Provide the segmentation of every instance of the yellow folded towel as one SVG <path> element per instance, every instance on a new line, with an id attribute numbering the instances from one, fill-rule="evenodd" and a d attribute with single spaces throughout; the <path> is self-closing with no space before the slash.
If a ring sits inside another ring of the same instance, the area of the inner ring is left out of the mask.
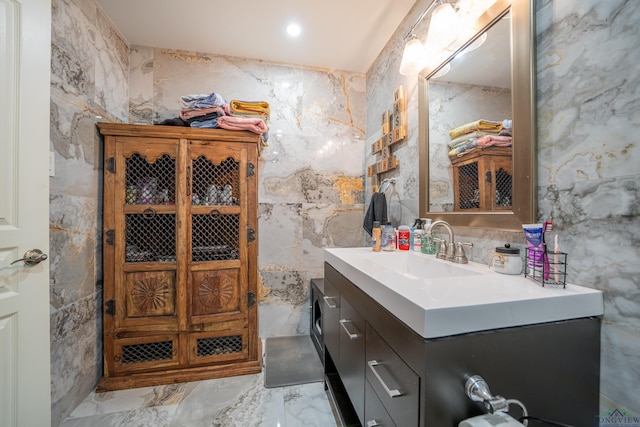
<path id="1" fill-rule="evenodd" d="M 268 121 L 270 117 L 270 108 L 268 103 L 263 101 L 255 101 L 257 102 L 247 101 L 234 100 L 230 102 L 230 109 L 231 115 L 248 116 L 260 116 Z"/>
<path id="2" fill-rule="evenodd" d="M 502 122 L 500 121 L 479 120 L 463 125 L 449 131 L 449 134 L 452 139 L 458 138 L 459 137 L 470 132 L 478 131 L 493 132 L 499 132 L 502 128 Z"/>

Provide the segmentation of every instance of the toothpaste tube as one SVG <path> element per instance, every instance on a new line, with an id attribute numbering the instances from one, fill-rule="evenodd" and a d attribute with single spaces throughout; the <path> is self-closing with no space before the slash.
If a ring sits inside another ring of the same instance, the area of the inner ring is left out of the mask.
<path id="1" fill-rule="evenodd" d="M 529 267 L 542 267 L 543 265 L 544 250 L 543 239 L 543 224 L 539 223 L 540 224 L 523 224 L 523 228 L 529 250 L 528 253 L 527 262 Z"/>

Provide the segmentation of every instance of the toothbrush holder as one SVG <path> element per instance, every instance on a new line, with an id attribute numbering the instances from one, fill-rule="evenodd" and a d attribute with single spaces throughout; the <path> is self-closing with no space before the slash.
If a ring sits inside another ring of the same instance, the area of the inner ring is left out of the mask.
<path id="1" fill-rule="evenodd" d="M 525 276 L 544 286 L 550 285 L 555 286 L 559 286 L 566 288 L 567 253 L 563 252 L 548 252 L 548 251 L 525 248 Z"/>

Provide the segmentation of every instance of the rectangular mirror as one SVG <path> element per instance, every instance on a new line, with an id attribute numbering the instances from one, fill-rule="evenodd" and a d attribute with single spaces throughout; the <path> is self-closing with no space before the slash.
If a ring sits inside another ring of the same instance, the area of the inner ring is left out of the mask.
<path id="1" fill-rule="evenodd" d="M 536 208 L 535 149 L 535 88 L 533 2 L 529 0 L 498 0 L 476 20 L 468 40 L 461 42 L 459 48 L 449 54 L 443 62 L 426 67 L 419 78 L 420 174 L 420 216 L 444 220 L 455 226 L 463 226 L 520 230 L 522 223 L 534 222 Z M 477 124 L 482 119 L 482 126 L 460 129 L 463 125 Z"/>

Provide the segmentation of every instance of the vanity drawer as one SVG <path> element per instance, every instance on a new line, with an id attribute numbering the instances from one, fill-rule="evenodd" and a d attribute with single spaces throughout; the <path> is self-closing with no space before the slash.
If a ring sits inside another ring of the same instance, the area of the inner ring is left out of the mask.
<path id="1" fill-rule="evenodd" d="M 340 313 L 340 295 L 332 282 L 327 278 L 325 278 L 324 285 L 322 325 L 324 343 L 326 351 L 328 351 L 333 359 L 337 361 L 339 356 L 340 326 L 339 327 Z"/>
<path id="2" fill-rule="evenodd" d="M 418 375 L 402 360 L 367 322 L 366 329 L 366 377 L 371 386 L 396 425 L 405 427 L 418 426 L 419 418 L 420 379 Z"/>
<path id="3" fill-rule="evenodd" d="M 373 389 L 368 380 L 365 383 L 365 422 L 363 427 L 396 427 L 396 425 L 380 401 Z"/>

